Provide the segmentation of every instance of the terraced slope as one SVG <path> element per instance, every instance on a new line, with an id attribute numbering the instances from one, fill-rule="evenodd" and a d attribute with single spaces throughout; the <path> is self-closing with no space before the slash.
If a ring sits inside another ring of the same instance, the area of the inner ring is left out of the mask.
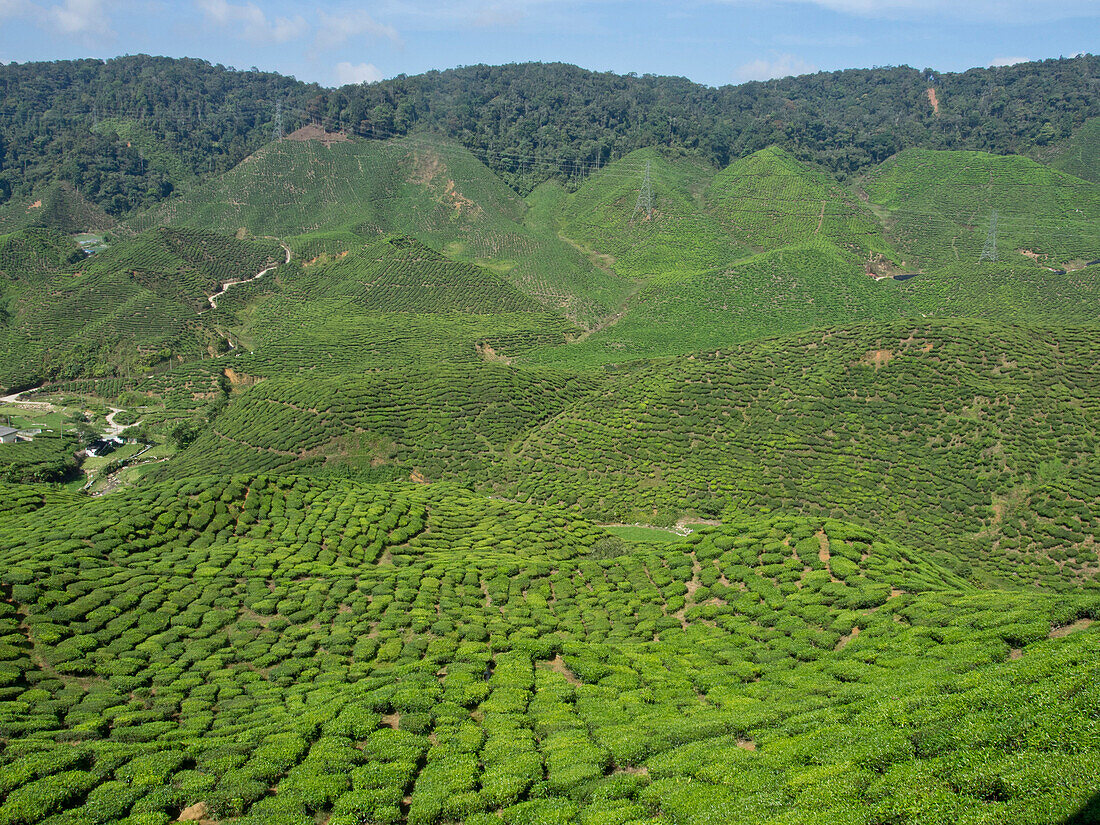
<path id="1" fill-rule="evenodd" d="M 4 278 L 3 291 L 6 295 L 24 284 L 45 282 L 52 275 L 83 261 L 84 255 L 71 239 L 52 229 L 37 228 L 20 230 L 0 236 L 0 274 Z"/>
<path id="2" fill-rule="evenodd" d="M 708 215 L 733 235 L 761 252 L 816 239 L 824 240 L 868 263 L 895 264 L 902 259 L 883 237 L 883 229 L 875 215 L 854 196 L 825 174 L 800 162 L 789 153 L 777 147 L 769 147 L 730 164 L 711 180 L 704 194 Z"/>
<path id="3" fill-rule="evenodd" d="M 530 363 L 588 370 L 636 359 L 689 354 L 701 349 L 715 349 L 764 336 L 853 322 L 894 319 L 912 314 L 914 288 L 889 279 L 877 281 L 868 275 L 864 264 L 827 240 L 813 239 L 744 258 L 724 268 L 651 282 L 640 288 L 621 319 L 576 344 L 537 351 L 530 358 Z"/>
<path id="4" fill-rule="evenodd" d="M 563 234 L 582 246 L 608 256 L 615 271 L 632 278 L 650 278 L 661 275 L 679 276 L 710 269 L 750 253 L 748 249 L 702 213 L 701 194 L 716 170 L 692 159 L 668 159 L 654 149 L 636 150 L 591 176 L 562 205 L 560 227 Z M 638 204 L 648 166 L 653 209 L 652 215 Z"/>
<path id="5" fill-rule="evenodd" d="M 1090 118 L 1074 134 L 1064 149 L 1050 163 L 1055 169 L 1095 183 L 1100 183 L 1100 154 L 1100 118 Z"/>
<path id="6" fill-rule="evenodd" d="M 413 476 L 423 479 L 459 478 L 467 482 L 488 480 L 491 464 L 500 460 L 511 443 L 525 431 L 555 415 L 593 386 L 593 382 L 555 374 L 537 374 L 498 364 L 379 370 L 366 375 L 323 378 L 266 380 L 241 395 L 186 452 L 167 466 L 167 474 L 203 474 L 213 467 L 270 472 L 333 472 L 386 480 Z"/>
<path id="7" fill-rule="evenodd" d="M 0 239 L 0 261 L 9 260 L 9 275 L 22 268 L 21 277 L 5 286 L 6 316 L 0 317 L 0 331 L 9 347 L 0 362 L 0 385 L 28 385 L 51 379 L 137 371 L 174 355 L 197 356 L 226 348 L 224 335 L 199 313 L 210 308 L 207 298 L 228 280 L 253 276 L 261 268 L 283 258 L 283 252 L 274 240 L 244 241 L 207 232 L 163 229 L 113 244 L 109 250 L 85 259 L 72 242 L 46 230 L 30 230 Z"/>
<path id="8" fill-rule="evenodd" d="M 2 822 L 169 822 L 182 814 L 250 823 L 473 822 L 707 821 L 788 823 L 794 818 L 846 821 L 856 817 L 1056 822 L 1080 810 L 1100 778 L 1100 744 L 1093 725 L 1100 649 L 1095 630 L 1080 630 L 1100 606 L 1080 597 L 976 592 L 912 552 L 839 521 L 769 518 L 698 533 L 675 545 L 627 547 L 564 511 L 491 501 L 442 485 L 369 487 L 291 477 L 203 478 L 81 503 L 39 497 L 0 516 L 0 628 L 5 632 L 0 687 Z"/>
<path id="9" fill-rule="evenodd" d="M 872 203 L 878 207 L 899 241 L 930 269 L 945 269 L 960 265 L 975 270 L 987 236 L 993 211 L 997 211 L 998 260 L 1018 266 L 1042 264 L 1052 268 L 1070 268 L 1100 256 L 1100 186 L 1019 156 L 997 156 L 979 152 L 945 151 L 909 149 L 882 164 L 871 173 L 864 185 Z"/>
<path id="10" fill-rule="evenodd" d="M 354 247 L 354 239 L 373 239 L 392 234 L 409 235 L 453 257 L 488 264 L 542 304 L 566 312 L 584 324 L 608 314 L 628 288 L 623 279 L 602 270 L 553 233 L 524 225 L 525 202 L 465 149 L 444 142 L 410 139 L 391 141 L 288 139 L 268 145 L 224 176 L 132 222 L 138 227 L 151 223 L 216 229 L 232 234 L 243 230 L 256 235 L 295 236 L 327 235 L 336 254 Z"/>
<path id="11" fill-rule="evenodd" d="M 1096 506 L 1100 505 L 1095 449 L 1098 332 L 1093 328 L 1034 328 L 961 321 L 935 324 L 908 322 L 839 328 L 756 342 L 624 371 L 619 382 L 577 404 L 526 437 L 499 488 L 503 494 L 526 501 L 564 504 L 612 521 L 674 520 L 689 507 L 718 507 L 733 513 L 775 507 L 858 519 L 912 545 L 941 551 L 965 562 L 970 576 L 997 582 L 1061 587 L 1098 586 Z M 1061 503 L 1029 513 L 1022 501 L 1031 495 Z"/>
<path id="12" fill-rule="evenodd" d="M 89 202 L 67 182 L 59 181 L 27 198 L 14 199 L 0 206 L 0 233 L 7 233 L 26 228 L 49 228 L 64 234 L 110 230 L 116 227 L 117 221 L 109 216 L 99 207 Z"/>
<path id="13" fill-rule="evenodd" d="M 161 296 L 190 306 L 197 311 L 209 308 L 208 297 L 219 290 L 221 285 L 231 280 L 250 278 L 262 269 L 284 260 L 284 254 L 277 242 L 267 238 L 243 240 L 209 231 L 160 228 L 150 231 L 136 238 L 113 244 L 109 249 L 88 258 L 79 271 L 89 282 L 118 278 L 124 271 L 136 282 Z"/>

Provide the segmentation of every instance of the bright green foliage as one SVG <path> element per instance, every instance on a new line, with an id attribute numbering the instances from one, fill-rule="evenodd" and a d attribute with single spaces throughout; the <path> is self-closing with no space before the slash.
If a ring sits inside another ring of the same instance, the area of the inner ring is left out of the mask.
<path id="1" fill-rule="evenodd" d="M 229 466 L 250 470 L 343 468 L 352 473 L 389 466 L 403 468 L 397 476 L 416 471 L 433 480 L 443 477 L 487 480 L 491 465 L 521 433 L 558 413 L 592 387 L 592 381 L 572 379 L 553 373 L 539 374 L 501 365 L 484 364 L 476 367 L 440 367 L 430 370 L 378 371 L 355 379 L 341 378 L 302 380 L 273 379 L 261 383 L 233 402 L 227 410 L 170 469 L 172 473 L 200 473 L 211 466 Z"/>
<path id="2" fill-rule="evenodd" d="M 1041 793 L 1048 823 L 1071 813 L 1100 778 L 1094 715 L 1100 650 L 1094 630 L 1052 634 L 1054 626 L 1085 627 L 1100 608 L 1095 598 L 978 590 L 928 560 L 857 525 L 828 519 L 758 518 L 700 530 L 673 544 L 636 546 L 610 559 L 593 555 L 606 533 L 564 511 L 485 499 L 446 485 L 373 487 L 289 476 L 205 477 L 92 500 L 55 498 L 33 511 L 1 514 L 0 671 L 14 674 L 1 688 L 0 821 L 30 825 L 69 808 L 78 822 L 170 821 L 185 807 L 203 801 L 215 817 L 246 822 L 479 822 L 501 810 L 504 822 L 631 822 L 662 812 L 692 821 L 787 822 L 854 809 L 929 819 L 982 809 L 997 822 L 1013 822 Z"/>
<path id="3" fill-rule="evenodd" d="M 677 275 L 708 270 L 749 253 L 744 245 L 702 214 L 702 192 L 715 170 L 694 160 L 667 159 L 655 150 L 647 149 L 633 152 L 596 173 L 559 207 L 562 233 L 606 257 L 615 271 L 633 278 L 644 278 L 673 273 Z M 638 203 L 647 164 L 649 168 L 654 211 L 651 215 Z"/>
<path id="4" fill-rule="evenodd" d="M 283 140 L 264 148 L 230 173 L 134 221 L 135 226 L 163 223 L 216 229 L 230 235 L 242 229 L 257 235 L 306 236 L 304 243 L 317 234 L 370 238 L 397 233 L 408 235 L 462 259 L 486 264 L 547 307 L 561 308 L 584 323 L 608 312 L 625 292 L 624 280 L 595 266 L 546 227 L 524 225 L 525 203 L 465 149 L 437 140 L 407 139 L 394 141 L 346 141 L 325 145 L 315 140 Z"/>
<path id="5" fill-rule="evenodd" d="M 1071 175 L 1096 183 L 1100 183 L 1100 164 L 1097 153 L 1100 148 L 1100 118 L 1089 118 L 1074 134 L 1068 143 L 1050 163 L 1054 168 Z"/>
<path id="6" fill-rule="evenodd" d="M 714 176 L 704 194 L 708 214 L 731 234 L 744 239 L 748 246 L 766 251 L 820 237 L 863 260 L 879 255 L 893 260 L 897 255 L 882 238 L 882 228 L 870 210 L 826 175 L 801 163 L 788 153 L 775 146 L 736 161 Z"/>
<path id="7" fill-rule="evenodd" d="M 882 164 L 871 173 L 864 185 L 873 204 L 879 206 L 901 244 L 912 251 L 927 269 L 977 268 L 994 209 L 998 214 L 997 228 L 998 260 L 1025 266 L 1029 262 L 1023 253 L 1035 253 L 1038 262 L 1051 268 L 1067 268 L 1075 260 L 1090 260 L 1100 255 L 1100 186 L 1051 169 L 1021 156 L 998 156 L 977 152 L 952 152 L 910 149 Z"/>
<path id="8" fill-rule="evenodd" d="M 274 241 L 242 241 L 201 231 L 158 230 L 113 245 L 109 250 L 72 264 L 70 248 L 66 260 L 71 265 L 60 271 L 60 240 L 37 229 L 33 235 L 5 236 L 15 247 L 24 271 L 34 270 L 8 288 L 8 311 L 0 314 L 0 337 L 9 342 L 8 355 L 0 366 L 0 381 L 7 385 L 83 375 L 100 375 L 159 362 L 178 350 L 195 356 L 224 343 L 224 338 L 197 313 L 210 309 L 207 299 L 225 281 L 254 276 L 259 270 L 282 257 L 282 251 Z M 44 252 L 28 261 L 24 253 L 31 239 L 54 246 L 49 256 Z"/>
<path id="9" fill-rule="evenodd" d="M 691 503 L 698 509 L 711 500 L 736 512 L 770 508 L 857 517 L 908 543 L 950 552 L 976 576 L 1023 585 L 1096 586 L 1096 508 L 1100 491 L 1096 484 L 1096 333 L 1090 329 L 1043 330 L 981 323 L 900 323 L 813 332 L 793 338 L 765 340 L 630 371 L 603 393 L 593 394 L 526 436 L 512 468 L 504 474 L 498 489 L 519 500 L 562 503 L 610 521 L 649 521 L 657 512 L 672 520 Z M 1022 500 L 1033 492 L 1042 505 L 1029 510 Z"/>

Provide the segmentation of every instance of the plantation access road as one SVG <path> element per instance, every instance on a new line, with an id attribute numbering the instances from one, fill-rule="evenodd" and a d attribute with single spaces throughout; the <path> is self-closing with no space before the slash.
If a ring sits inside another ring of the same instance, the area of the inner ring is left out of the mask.
<path id="1" fill-rule="evenodd" d="M 11 404 L 26 408 L 37 408 L 50 412 L 59 411 L 60 408 L 50 402 L 32 401 L 21 400 L 19 396 L 34 390 L 27 390 L 0 397 L 0 403 Z"/>
<path id="2" fill-rule="evenodd" d="M 239 284 L 252 282 L 258 280 L 271 271 L 278 268 L 279 264 L 274 264 L 263 269 L 253 276 L 245 279 L 231 280 L 224 283 L 219 291 L 208 297 L 211 308 L 217 308 L 217 299 L 226 293 L 230 287 Z M 292 252 L 288 245 L 279 240 L 279 242 L 285 253 L 285 259 L 284 264 L 290 263 L 292 256 Z"/>

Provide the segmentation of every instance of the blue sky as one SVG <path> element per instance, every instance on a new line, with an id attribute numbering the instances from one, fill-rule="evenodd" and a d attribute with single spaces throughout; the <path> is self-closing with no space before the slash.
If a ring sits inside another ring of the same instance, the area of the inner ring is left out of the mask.
<path id="1" fill-rule="evenodd" d="M 198 57 L 239 68 L 255 66 L 330 86 L 477 63 L 564 61 L 597 70 L 678 75 L 715 86 L 821 70 L 903 64 L 946 71 L 1096 51 L 1100 32 L 1099 0 L 667 0 L 407 0 L 291 2 L 284 0 L 0 0 L 0 60 L 7 62 L 142 53 Z"/>

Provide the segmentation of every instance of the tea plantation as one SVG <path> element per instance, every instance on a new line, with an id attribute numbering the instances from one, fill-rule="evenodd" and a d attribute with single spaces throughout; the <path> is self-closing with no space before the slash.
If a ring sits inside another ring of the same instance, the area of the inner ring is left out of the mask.
<path id="1" fill-rule="evenodd" d="M 1096 728 L 1098 637 L 1081 629 L 1100 609 L 1096 597 L 979 591 L 918 554 L 858 527 L 827 519 L 761 518 L 697 532 L 678 544 L 628 545 L 564 511 L 483 499 L 447 485 L 375 487 L 300 477 L 258 475 L 193 479 L 93 501 L 50 498 L 31 488 L 5 489 L 0 725 L 4 738 L 0 822 L 167 822 L 196 805 L 211 819 L 250 822 L 515 822 L 1053 821 L 1078 809 L 1100 777 L 1100 741 Z"/>
<path id="2" fill-rule="evenodd" d="M 545 181 L 523 199 L 466 149 L 425 134 L 370 141 L 309 126 L 117 224 L 60 185 L 41 201 L 0 206 L 0 381 L 14 429 L 54 416 L 34 440 L 0 444 L 0 825 L 268 825 L 757 825 L 1079 825 L 1100 821 L 1100 326 L 1100 189 L 1089 165 L 1091 121 L 1047 159 L 910 148 L 844 182 L 778 146 L 760 149 L 717 170 L 683 148 L 637 149 L 571 181 Z M 87 453 L 90 439 L 120 431 L 129 465 Z M 114 119 L 101 127 L 147 141 L 140 122 Z M 998 260 L 978 261 L 996 210 Z M 158 145 L 155 164 L 177 162 Z"/>

